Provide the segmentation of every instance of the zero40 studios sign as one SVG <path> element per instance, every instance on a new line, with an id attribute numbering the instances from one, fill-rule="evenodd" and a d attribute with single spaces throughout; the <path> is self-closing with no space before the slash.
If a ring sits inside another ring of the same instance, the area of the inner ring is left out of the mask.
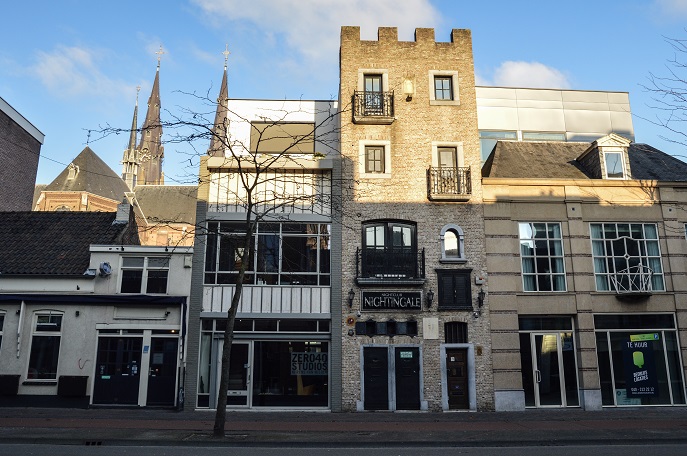
<path id="1" fill-rule="evenodd" d="M 362 310 L 367 311 L 421 311 L 422 295 L 420 291 L 414 292 L 369 292 L 367 291 L 362 293 Z"/>
<path id="2" fill-rule="evenodd" d="M 654 358 L 654 343 L 658 342 L 659 336 L 658 332 L 650 334 L 644 334 L 630 335 L 630 340 L 622 343 L 624 343 L 623 352 L 626 388 L 626 394 L 628 398 L 632 398 L 651 397 L 658 396 L 658 389 L 656 368 Z"/>

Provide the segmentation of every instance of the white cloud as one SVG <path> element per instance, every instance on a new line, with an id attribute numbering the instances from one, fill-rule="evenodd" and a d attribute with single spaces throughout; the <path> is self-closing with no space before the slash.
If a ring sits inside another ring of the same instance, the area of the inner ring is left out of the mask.
<path id="1" fill-rule="evenodd" d="M 302 55 L 311 60 L 326 58 L 337 54 L 339 43 L 339 35 L 336 31 L 343 25 L 360 25 L 362 39 L 376 39 L 377 26 L 398 26 L 401 39 L 410 39 L 415 27 L 430 27 L 439 22 L 439 13 L 427 0 L 255 0 L 248 2 L 237 0 L 192 0 L 218 26 L 229 27 L 225 21 L 248 21 L 260 29 L 266 39 L 274 39 L 275 34 L 284 36 L 288 45 L 298 50 Z"/>
<path id="2" fill-rule="evenodd" d="M 493 85 L 497 86 L 512 87 L 545 88 L 567 89 L 571 86 L 565 75 L 561 71 L 538 62 L 505 61 L 495 70 L 493 78 Z"/>
<path id="3" fill-rule="evenodd" d="M 40 51 L 37 55 L 37 62 L 29 68 L 29 72 L 40 80 L 47 89 L 56 95 L 64 97 L 77 96 L 110 95 L 117 96 L 132 93 L 133 87 L 122 82 L 111 79 L 101 72 L 96 63 L 96 52 L 90 49 L 78 47 L 58 46 L 51 52 Z"/>
<path id="4" fill-rule="evenodd" d="M 658 8 L 660 12 L 664 15 L 675 18 L 676 16 L 679 17 L 687 18 L 687 0 L 655 0 L 654 2 Z"/>

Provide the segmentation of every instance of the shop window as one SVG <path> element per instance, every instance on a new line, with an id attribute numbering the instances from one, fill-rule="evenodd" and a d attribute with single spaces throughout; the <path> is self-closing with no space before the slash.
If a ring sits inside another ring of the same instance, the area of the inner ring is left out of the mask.
<path id="1" fill-rule="evenodd" d="M 440 234 L 441 250 L 442 255 L 441 260 L 443 262 L 466 262 L 464 247 L 464 234 L 461 226 L 450 224 L 443 227 Z"/>
<path id="2" fill-rule="evenodd" d="M 562 236 L 560 223 L 528 223 L 519 223 L 519 238 L 523 285 L 523 290 L 536 292 L 551 291 L 566 291 L 566 282 Z"/>
<path id="3" fill-rule="evenodd" d="M 244 283 L 264 285 L 330 285 L 330 225 L 323 224 L 275 223 L 258 223 L 249 244 L 251 247 L 246 258 Z M 205 262 L 205 284 L 228 284 L 235 283 L 244 258 L 246 239 L 245 224 L 234 222 L 210 222 L 208 228 Z"/>
<path id="4" fill-rule="evenodd" d="M 429 86 L 430 105 L 459 105 L 458 75 L 458 71 L 430 70 L 428 74 L 430 87 Z"/>
<path id="5" fill-rule="evenodd" d="M 438 284 L 438 310 L 453 309 L 472 309 L 471 294 L 471 284 L 470 280 L 471 274 L 471 270 L 462 269 L 460 270 L 437 270 Z"/>
<path id="6" fill-rule="evenodd" d="M 169 270 L 169 257 L 122 257 L 121 278 L 121 293 L 131 293 L 164 294 L 167 292 L 167 286 Z"/>
<path id="7" fill-rule="evenodd" d="M 657 226 L 653 224 L 637 223 L 591 223 L 590 228 L 596 287 L 597 291 L 615 291 L 619 293 L 637 293 L 653 291 L 665 291 Z"/>
<path id="8" fill-rule="evenodd" d="M 57 375 L 62 325 L 62 315 L 50 313 L 37 313 L 35 316 L 31 342 L 30 356 L 27 375 L 27 379 L 32 380 L 57 380 Z"/>
<path id="9" fill-rule="evenodd" d="M 463 322 L 449 322 L 444 324 L 445 339 L 445 343 L 468 343 L 468 327 L 467 323 Z"/>

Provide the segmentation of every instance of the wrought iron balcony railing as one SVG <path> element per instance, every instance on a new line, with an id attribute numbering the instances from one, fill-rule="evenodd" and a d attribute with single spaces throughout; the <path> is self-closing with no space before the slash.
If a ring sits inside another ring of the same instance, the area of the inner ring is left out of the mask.
<path id="1" fill-rule="evenodd" d="M 428 199 L 432 200 L 467 201 L 471 194 L 471 173 L 469 167 L 432 167 L 427 170 Z"/>
<path id="2" fill-rule="evenodd" d="M 394 95 L 393 91 L 389 92 L 377 92 L 355 91 L 353 97 L 353 115 L 355 123 L 392 123 L 394 119 Z"/>
<path id="3" fill-rule="evenodd" d="M 425 277 L 425 254 L 424 249 L 418 251 L 400 248 L 358 248 L 356 259 L 356 277 L 358 280 L 363 279 L 371 279 L 379 281 L 407 281 L 420 280 L 424 281 Z"/>

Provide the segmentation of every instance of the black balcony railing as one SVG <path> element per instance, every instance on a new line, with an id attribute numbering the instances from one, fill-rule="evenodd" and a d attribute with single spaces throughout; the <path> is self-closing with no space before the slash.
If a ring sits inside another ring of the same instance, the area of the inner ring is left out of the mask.
<path id="1" fill-rule="evenodd" d="M 455 168 L 449 167 L 431 167 L 427 171 L 428 199 L 467 199 L 471 193 L 471 175 L 469 167 L 459 167 Z"/>
<path id="2" fill-rule="evenodd" d="M 354 119 L 369 118 L 393 118 L 394 114 L 393 104 L 394 100 L 394 96 L 393 91 L 389 92 L 375 92 L 355 91 L 353 97 L 353 111 Z"/>
<path id="3" fill-rule="evenodd" d="M 423 279 L 425 278 L 425 255 L 424 248 L 420 251 L 398 248 L 358 248 L 356 259 L 356 277 L 359 279 L 371 279 L 401 281 Z"/>

